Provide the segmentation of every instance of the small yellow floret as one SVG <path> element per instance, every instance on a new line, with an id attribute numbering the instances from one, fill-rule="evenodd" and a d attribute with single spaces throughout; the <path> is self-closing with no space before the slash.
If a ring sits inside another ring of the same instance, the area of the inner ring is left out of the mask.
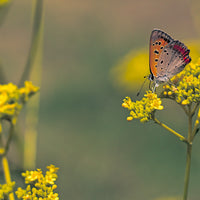
<path id="1" fill-rule="evenodd" d="M 169 90 L 168 95 L 171 96 L 172 94 L 171 90 L 170 92 Z"/>
<path id="2" fill-rule="evenodd" d="M 122 107 L 124 108 L 128 108 L 128 104 L 124 102 L 123 104 L 122 102 Z"/>
<path id="3" fill-rule="evenodd" d="M 185 105 L 189 104 L 188 100 L 183 100 L 181 104 L 184 105 Z"/>
<path id="4" fill-rule="evenodd" d="M 129 116 L 128 118 L 127 116 L 127 121 L 132 121 L 133 119 L 133 117 Z"/>
<path id="5" fill-rule="evenodd" d="M 197 126 L 199 124 L 199 120 L 196 120 L 195 122 L 195 126 Z"/>

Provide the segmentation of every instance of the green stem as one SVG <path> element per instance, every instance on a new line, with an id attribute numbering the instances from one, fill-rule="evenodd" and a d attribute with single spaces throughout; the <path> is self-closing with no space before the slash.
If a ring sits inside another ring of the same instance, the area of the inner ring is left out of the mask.
<path id="1" fill-rule="evenodd" d="M 153 120 L 158 124 L 173 134 L 180 139 L 180 140 L 185 142 L 188 143 L 187 139 L 183 136 L 172 129 L 170 128 L 166 125 L 160 122 L 157 118 L 153 117 Z"/>
<path id="2" fill-rule="evenodd" d="M 191 160 L 192 146 L 191 144 L 187 144 L 187 153 L 186 168 L 185 174 L 184 187 L 184 191 L 183 200 L 187 200 L 188 192 L 189 181 L 190 175 Z"/>
<path id="3" fill-rule="evenodd" d="M 192 119 L 193 113 L 191 111 L 191 106 L 189 106 L 189 113 L 188 117 L 189 115 L 188 123 L 189 127 L 188 125 L 188 137 L 187 150 L 186 167 L 185 173 L 184 188 L 183 200 L 187 200 L 188 194 L 189 182 L 190 174 L 191 162 L 192 146 Z"/>
<path id="4" fill-rule="evenodd" d="M 14 124 L 12 121 L 10 124 L 10 128 L 9 135 L 7 141 L 5 145 L 5 148 L 4 146 L 1 153 L 2 165 L 3 170 L 6 183 L 6 184 L 10 184 L 12 181 L 11 182 L 11 177 L 8 161 L 6 155 L 9 148 L 10 143 L 14 132 Z M 13 191 L 12 193 L 9 194 L 9 200 L 15 200 Z"/>
<path id="5" fill-rule="evenodd" d="M 180 104 L 179 104 L 185 112 L 187 116 L 189 114 L 188 111 L 184 105 Z"/>
<path id="6" fill-rule="evenodd" d="M 21 79 L 19 83 L 19 86 L 22 86 L 25 80 L 26 80 L 29 78 L 31 70 L 32 70 L 34 62 L 35 62 L 35 58 L 37 54 L 38 48 L 40 44 L 41 37 L 41 33 L 43 29 L 43 19 L 44 13 L 43 4 L 43 0 L 36 0 L 36 4 L 34 16 L 33 29 L 31 45 L 29 52 L 28 58 L 27 61 L 24 72 L 23 73 Z"/>
<path id="7" fill-rule="evenodd" d="M 23 165 L 24 169 L 34 169 L 36 164 L 37 142 L 37 138 L 38 112 L 40 100 L 40 98 L 39 94 L 31 100 L 27 106 L 26 120 L 25 122 L 26 130 L 24 134 L 24 142 L 23 161 Z M 41 85 L 42 62 L 43 43 L 44 25 L 44 0 L 33 0 L 34 5 L 32 6 L 36 9 L 33 9 L 34 20 L 33 37 L 38 39 L 34 41 L 36 42 L 34 50 L 33 48 L 34 54 L 34 62 L 30 63 L 31 65 L 31 73 L 29 70 L 29 78 L 37 85 Z M 21 83 L 22 84 L 23 80 Z"/>
<path id="8" fill-rule="evenodd" d="M 6 155 L 8 151 L 10 144 L 11 141 L 14 133 L 14 125 L 12 121 L 10 124 L 10 128 L 8 138 L 4 148 L 5 149 L 5 153 L 4 154 Z"/>
<path id="9" fill-rule="evenodd" d="M 6 184 L 10 184 L 12 182 L 11 179 L 10 171 L 8 161 L 6 156 L 4 155 L 2 158 L 2 165 L 4 173 L 4 177 L 5 177 Z M 15 200 L 13 191 L 10 195 L 9 193 L 9 200 Z"/>
<path id="10" fill-rule="evenodd" d="M 200 103 L 196 103 L 192 111 L 191 110 L 191 115 L 195 115 L 193 114 L 195 113 L 197 108 L 198 108 L 199 104 Z"/>
<path id="11" fill-rule="evenodd" d="M 199 126 L 200 116 L 200 108 L 198 112 L 198 113 L 194 126 L 192 133 L 192 134 L 191 138 L 192 136 L 191 140 L 193 141 L 194 138 L 197 132 L 198 126 Z"/>

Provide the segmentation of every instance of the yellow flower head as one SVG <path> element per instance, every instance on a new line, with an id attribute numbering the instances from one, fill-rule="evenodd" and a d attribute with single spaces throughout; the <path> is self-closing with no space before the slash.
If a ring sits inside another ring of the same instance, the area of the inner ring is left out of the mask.
<path id="1" fill-rule="evenodd" d="M 130 97 L 126 97 L 123 101 L 122 106 L 127 109 L 130 110 L 130 116 L 126 118 L 129 122 L 130 121 L 134 118 L 136 119 L 140 119 L 141 122 L 145 122 L 152 118 L 152 114 L 153 114 L 155 110 L 162 110 L 163 108 L 161 99 L 157 97 L 157 94 L 153 93 L 150 91 L 148 91 L 140 101 L 132 102 Z"/>
<path id="2" fill-rule="evenodd" d="M 181 104 L 184 105 L 188 105 L 192 103 L 192 102 L 196 102 L 196 103 L 200 102 L 200 59 L 196 62 L 198 63 L 191 63 L 185 67 L 185 69 L 180 73 L 173 77 L 171 80 L 173 84 L 174 85 L 167 85 L 164 87 L 163 96 L 166 96 L 167 93 L 168 97 L 173 99 L 177 101 L 176 102 Z"/>
<path id="3" fill-rule="evenodd" d="M 21 88 L 19 88 L 15 85 L 11 83 L 4 85 L 0 85 L 0 119 L 9 119 L 11 120 L 15 118 L 19 113 L 23 106 L 25 102 L 27 102 L 32 95 L 36 93 L 39 89 L 38 87 L 33 86 L 31 82 L 26 81 L 25 84 L 25 86 Z"/>
<path id="4" fill-rule="evenodd" d="M 8 199 L 8 195 L 12 192 L 13 192 L 14 186 L 15 186 L 15 182 L 12 182 L 8 184 L 3 184 L 2 186 L 0 183 L 0 199 Z"/>
<path id="5" fill-rule="evenodd" d="M 25 177 L 25 183 L 28 184 L 26 188 L 27 189 L 18 188 L 18 190 L 16 192 L 17 197 L 20 199 L 30 199 L 34 200 L 38 199 L 55 200 L 59 200 L 58 194 L 53 191 L 58 187 L 56 186 L 58 185 L 54 184 L 57 179 L 57 174 L 58 168 L 53 165 L 51 165 L 47 167 L 46 175 L 45 173 L 44 175 L 41 169 L 37 169 L 36 171 L 27 171 L 24 173 L 22 173 L 22 176 Z"/>

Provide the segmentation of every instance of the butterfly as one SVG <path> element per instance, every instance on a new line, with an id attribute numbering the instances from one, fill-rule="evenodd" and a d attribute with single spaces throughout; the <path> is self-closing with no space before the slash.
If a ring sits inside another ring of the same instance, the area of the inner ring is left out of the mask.
<path id="1" fill-rule="evenodd" d="M 172 39 L 168 34 L 160 30 L 154 29 L 151 34 L 150 39 L 149 56 L 150 74 L 148 77 L 149 80 L 154 81 L 154 86 L 153 91 L 155 91 L 155 88 L 161 83 L 165 82 L 169 82 L 171 78 L 183 70 L 188 63 L 190 63 L 191 59 L 189 55 L 190 50 L 181 42 L 177 40 Z"/>

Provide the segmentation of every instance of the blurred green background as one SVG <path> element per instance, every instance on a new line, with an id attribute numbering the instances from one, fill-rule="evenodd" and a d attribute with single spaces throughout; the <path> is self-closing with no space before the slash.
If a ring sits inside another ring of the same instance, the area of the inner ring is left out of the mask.
<path id="1" fill-rule="evenodd" d="M 132 50 L 136 50 L 145 47 L 148 51 L 149 37 L 154 27 L 165 31 L 175 38 L 183 42 L 200 38 L 200 5 L 199 1 L 174 0 L 162 1 L 157 0 L 127 1 L 68 0 L 62 1 L 49 1 L 45 0 L 44 50 L 39 119 L 38 134 L 37 167 L 43 169 L 50 164 L 55 164 L 59 169 L 58 188 L 60 199 L 80 200 L 142 200 L 146 199 L 151 200 L 161 197 L 174 197 L 182 195 L 185 165 L 186 146 L 175 137 L 152 122 L 142 124 L 138 121 L 126 122 L 128 114 L 121 106 L 122 101 L 125 96 L 136 98 L 136 91 L 130 91 L 115 85 L 110 72 L 124 56 Z M 0 57 L 6 74 L 10 81 L 17 83 L 20 78 L 27 58 L 31 35 L 31 22 L 32 2 L 25 0 L 13 1 L 0 32 Z M 166 102 L 165 111 L 158 112 L 159 119 L 174 128 L 180 132 L 186 133 L 187 127 L 186 117 L 181 109 L 171 102 Z M 189 195 L 191 200 L 198 200 L 200 195 L 199 187 L 200 183 L 200 139 L 198 135 L 194 144 Z M 149 89 L 147 84 L 144 89 Z"/>

